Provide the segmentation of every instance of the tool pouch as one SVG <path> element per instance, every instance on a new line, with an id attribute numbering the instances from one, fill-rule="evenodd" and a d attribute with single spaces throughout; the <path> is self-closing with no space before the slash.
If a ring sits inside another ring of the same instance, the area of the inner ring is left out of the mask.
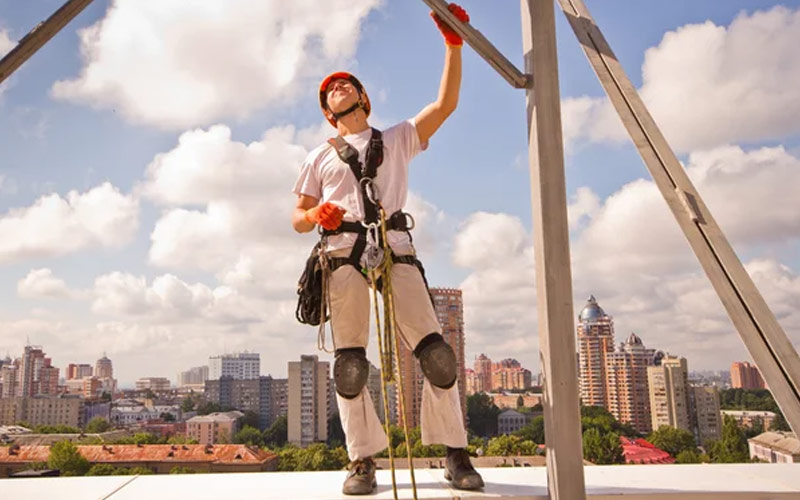
<path id="1" fill-rule="evenodd" d="M 322 308 L 323 292 L 323 271 L 320 259 L 320 253 L 322 250 L 322 241 L 320 241 L 313 248 L 308 258 L 303 272 L 299 279 L 297 288 L 298 300 L 296 311 L 296 318 L 301 323 L 315 326 L 319 325 Z M 327 313 L 323 321 L 325 321 L 329 319 Z"/>

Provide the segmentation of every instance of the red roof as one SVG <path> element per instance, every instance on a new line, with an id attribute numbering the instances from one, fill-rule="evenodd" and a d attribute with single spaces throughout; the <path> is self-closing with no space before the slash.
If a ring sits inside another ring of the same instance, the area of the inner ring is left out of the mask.
<path id="1" fill-rule="evenodd" d="M 639 438 L 635 440 L 621 436 L 620 441 L 623 449 L 623 453 L 626 463 L 631 464 L 665 464 L 674 463 L 676 460 L 665 451 L 658 448 L 644 439 Z"/>
<path id="2" fill-rule="evenodd" d="M 258 448 L 245 445 L 226 444 L 220 445 L 166 445 L 78 445 L 78 450 L 89 462 L 96 463 L 172 462 L 185 462 L 226 464 L 263 464 L 275 458 L 274 454 Z M 0 447 L 0 463 L 46 462 L 49 456 L 49 446 L 20 446 L 14 453 L 10 453 L 11 447 Z"/>

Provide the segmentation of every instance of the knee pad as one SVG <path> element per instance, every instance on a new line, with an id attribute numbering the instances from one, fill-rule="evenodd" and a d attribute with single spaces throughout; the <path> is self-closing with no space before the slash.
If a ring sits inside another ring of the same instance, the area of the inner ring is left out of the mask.
<path id="1" fill-rule="evenodd" d="M 455 354 L 453 350 L 444 340 L 440 333 L 432 333 L 423 338 L 415 349 L 414 354 L 418 359 L 423 373 L 430 383 L 440 388 L 448 389 L 455 384 L 457 376 L 457 364 Z"/>
<path id="2" fill-rule="evenodd" d="M 337 394 L 347 399 L 352 399 L 359 395 L 367 382 L 369 371 L 369 362 L 367 361 L 365 348 L 348 348 L 335 350 L 334 379 Z"/>

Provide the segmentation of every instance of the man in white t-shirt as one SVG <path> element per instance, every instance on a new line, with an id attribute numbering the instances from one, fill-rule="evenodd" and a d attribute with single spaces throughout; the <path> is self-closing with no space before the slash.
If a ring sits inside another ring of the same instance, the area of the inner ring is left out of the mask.
<path id="1" fill-rule="evenodd" d="M 408 162 L 427 147 L 428 140 L 456 108 L 461 80 L 461 38 L 437 16 L 432 15 L 446 42 L 445 62 L 437 100 L 427 106 L 413 118 L 399 123 L 376 135 L 366 121 L 372 108 L 363 86 L 352 74 L 341 72 L 330 75 L 320 85 L 320 103 L 323 113 L 342 139 L 357 152 L 359 166 L 373 164 L 368 152 L 378 137 L 382 140 L 382 160 L 374 176 L 375 191 L 386 214 L 397 214 L 402 223 L 386 227 L 401 229 L 387 231 L 388 244 L 399 260 L 392 268 L 391 277 L 398 334 L 419 360 L 424 376 L 421 416 L 422 443 L 447 445 L 446 476 L 456 488 L 475 489 L 483 486 L 482 479 L 472 466 L 465 448 L 467 441 L 456 380 L 457 364 L 453 350 L 443 339 L 421 268 L 416 260 L 402 209 L 406 203 L 408 183 Z M 325 253 L 333 260 L 345 261 L 343 265 L 334 266 L 329 285 L 332 333 L 335 351 L 334 374 L 339 410 L 351 464 L 343 488 L 345 494 L 370 494 L 376 489 L 374 456 L 387 447 L 387 439 L 366 386 L 369 364 L 366 358 L 370 315 L 369 286 L 361 269 L 366 260 L 359 249 L 359 234 L 343 228 L 359 228 L 359 223 L 375 216 L 357 178 L 357 168 L 345 162 L 336 147 L 326 143 L 310 152 L 303 164 L 294 191 L 298 199 L 292 218 L 293 228 L 300 233 L 312 231 L 318 223 L 327 231 Z M 448 8 L 461 22 L 469 21 L 466 12 L 454 3 Z"/>

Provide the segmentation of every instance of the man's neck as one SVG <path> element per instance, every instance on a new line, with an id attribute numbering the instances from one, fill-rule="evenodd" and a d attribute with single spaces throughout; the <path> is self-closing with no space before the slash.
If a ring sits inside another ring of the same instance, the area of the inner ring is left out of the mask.
<path id="1" fill-rule="evenodd" d="M 356 109 L 355 111 L 339 119 L 337 123 L 337 131 L 342 136 L 354 134 L 361 132 L 370 128 L 363 110 L 361 109 Z"/>

